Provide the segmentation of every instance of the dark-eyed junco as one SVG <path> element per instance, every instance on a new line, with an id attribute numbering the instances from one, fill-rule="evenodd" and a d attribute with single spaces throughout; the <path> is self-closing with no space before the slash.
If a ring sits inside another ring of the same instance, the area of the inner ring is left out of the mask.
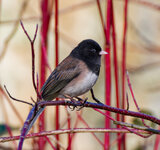
<path id="1" fill-rule="evenodd" d="M 93 94 L 92 88 L 96 82 L 98 78 L 100 70 L 101 62 L 101 55 L 106 54 L 108 53 L 106 52 L 101 50 L 101 48 L 98 43 L 93 40 L 89 39 L 88 39 L 79 43 L 77 47 L 75 47 L 69 55 L 69 56 L 64 59 L 55 69 L 51 74 L 44 84 L 41 90 L 41 96 L 42 100 L 46 101 L 50 101 L 58 97 L 61 98 L 68 98 L 68 97 L 72 98 L 77 97 L 91 90 L 92 96 L 98 103 L 100 101 L 96 100 Z M 44 109 L 44 107 L 40 107 L 40 108 L 33 107 L 28 116 L 27 120 L 26 120 L 28 127 L 24 126 L 22 130 L 23 136 L 21 136 L 20 141 L 20 143 L 23 143 L 24 137 L 28 132 L 38 117 Z M 24 134 L 23 132 L 24 130 L 25 132 Z"/>
<path id="2" fill-rule="evenodd" d="M 81 95 L 87 92 L 93 87 L 97 80 L 99 75 L 101 63 L 101 55 L 103 54 L 107 54 L 107 52 L 101 50 L 101 48 L 98 43 L 93 40 L 89 39 L 87 39 L 78 44 L 78 46 L 73 49 L 69 56 L 64 59 L 55 69 L 44 84 L 41 90 L 41 96 L 43 100 L 48 101 L 52 100 L 57 97 L 61 98 L 65 98 L 67 96 L 72 97 L 76 97 Z"/>

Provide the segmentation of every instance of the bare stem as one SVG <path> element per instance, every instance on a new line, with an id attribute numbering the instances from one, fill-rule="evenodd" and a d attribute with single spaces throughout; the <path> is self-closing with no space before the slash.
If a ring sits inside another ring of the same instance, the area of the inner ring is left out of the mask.
<path id="1" fill-rule="evenodd" d="M 62 134 L 75 133 L 129 133 L 131 132 L 125 129 L 120 129 L 114 128 L 110 129 L 98 128 L 74 128 L 72 129 L 62 129 L 50 131 L 44 131 L 39 133 L 35 133 L 29 134 L 24 138 L 27 139 L 37 137 L 47 136 L 52 135 Z M 20 136 L 14 136 L 10 137 L 0 137 L 0 143 L 8 142 L 11 141 L 15 140 L 19 140 Z M 139 133 L 145 134 L 149 134 L 150 133 L 146 131 L 136 130 Z M 135 131 L 135 129 L 131 129 L 131 131 Z"/>
<path id="2" fill-rule="evenodd" d="M 83 104 L 84 107 L 95 108 L 96 108 L 109 111 L 111 112 L 118 113 L 123 115 L 128 116 L 136 117 L 148 120 L 157 124 L 160 125 L 160 119 L 157 118 L 153 116 L 149 115 L 139 112 L 130 111 L 125 109 L 122 109 L 110 106 L 104 104 L 100 104 L 88 102 L 87 102 Z M 49 106 L 62 105 L 71 106 L 75 106 L 77 107 L 82 105 L 81 103 L 77 101 L 77 103 L 73 103 L 72 101 L 64 100 L 60 100 L 58 101 L 52 101 L 46 102 L 48 101 L 42 101 L 38 103 L 38 105 L 39 107 L 44 106 Z"/>
<path id="3" fill-rule="evenodd" d="M 30 42 L 31 46 L 32 58 L 32 80 L 35 91 L 37 93 L 37 97 L 40 98 L 40 95 L 38 90 L 36 89 L 39 87 L 36 86 L 35 77 L 35 57 L 34 48 L 34 44 L 37 34 L 38 29 L 38 25 L 37 23 L 36 28 L 33 40 L 32 41 L 24 26 L 22 21 L 20 21 L 20 23 L 24 32 L 25 33 L 27 37 Z"/>
<path id="4" fill-rule="evenodd" d="M 20 102 L 26 104 L 33 106 L 33 104 L 22 100 L 17 99 L 11 96 L 11 95 L 7 89 L 5 85 L 4 86 L 4 87 L 8 95 L 12 100 Z"/>
<path id="5" fill-rule="evenodd" d="M 124 122 L 116 121 L 114 121 L 114 123 L 119 125 L 132 128 L 140 130 L 148 131 L 156 134 L 160 134 L 160 130 L 152 129 L 154 128 L 149 128 L 145 126 L 141 126 L 137 125 Z"/>

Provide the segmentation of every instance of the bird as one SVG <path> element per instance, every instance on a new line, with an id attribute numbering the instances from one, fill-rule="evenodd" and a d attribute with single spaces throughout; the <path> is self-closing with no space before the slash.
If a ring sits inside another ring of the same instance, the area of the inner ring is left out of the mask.
<path id="1" fill-rule="evenodd" d="M 101 63 L 101 55 L 106 54 L 108 53 L 104 51 L 103 52 L 100 46 L 96 41 L 89 39 L 85 40 L 83 40 L 78 46 L 73 49 L 69 56 L 64 59 L 55 69 L 50 75 L 46 81 L 41 89 L 41 95 L 42 99 L 46 101 L 50 101 L 56 98 L 66 98 L 66 96 L 72 97 L 76 97 L 82 95 L 87 92 L 93 87 L 97 80 L 99 75 Z"/>
<path id="2" fill-rule="evenodd" d="M 86 39 L 79 43 L 63 61 L 55 68 L 46 81 L 42 87 L 40 91 L 40 95 L 42 100 L 45 101 L 51 101 L 55 99 L 56 98 L 66 98 L 70 97 L 71 99 L 76 97 L 77 98 L 90 90 L 91 90 L 91 93 L 94 100 L 99 103 L 99 102 L 95 97 L 93 93 L 92 87 L 94 86 L 99 76 L 101 64 L 101 56 L 107 54 L 107 52 L 103 51 L 100 46 L 97 42 L 91 39 Z M 36 113 L 34 113 L 35 108 L 32 108 L 27 118 L 30 123 L 26 132 L 25 135 L 29 132 L 30 128 L 31 128 L 38 117 L 43 111 L 45 107 L 39 107 L 41 108 L 36 108 Z M 33 115 L 32 120 L 29 120 L 31 115 L 32 117 Z"/>

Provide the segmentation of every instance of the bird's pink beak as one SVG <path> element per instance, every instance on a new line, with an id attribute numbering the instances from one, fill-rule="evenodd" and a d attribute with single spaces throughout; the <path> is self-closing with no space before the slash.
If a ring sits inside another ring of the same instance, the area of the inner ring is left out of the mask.
<path id="1" fill-rule="evenodd" d="M 98 53 L 101 55 L 105 55 L 108 54 L 108 53 L 102 50 Z"/>

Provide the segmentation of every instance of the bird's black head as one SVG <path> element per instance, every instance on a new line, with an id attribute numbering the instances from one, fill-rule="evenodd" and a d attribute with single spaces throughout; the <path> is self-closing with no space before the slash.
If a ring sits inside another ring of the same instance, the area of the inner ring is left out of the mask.
<path id="1" fill-rule="evenodd" d="M 79 46 L 75 47 L 75 48 L 71 53 L 71 55 L 84 61 L 87 63 L 99 64 L 100 66 L 101 62 L 101 61 L 100 57 L 101 59 L 100 51 L 101 53 L 101 48 L 98 43 L 93 40 L 89 39 L 85 40 L 84 40 L 77 45 Z"/>

